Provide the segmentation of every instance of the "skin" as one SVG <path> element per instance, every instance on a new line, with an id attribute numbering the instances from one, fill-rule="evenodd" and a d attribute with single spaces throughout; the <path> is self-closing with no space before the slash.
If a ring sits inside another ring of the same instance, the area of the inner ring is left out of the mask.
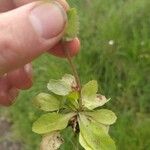
<path id="1" fill-rule="evenodd" d="M 58 34 L 51 40 L 46 40 L 40 39 L 39 35 L 36 34 L 28 24 L 25 16 L 29 13 L 28 9 L 31 9 L 42 3 L 35 0 L 0 0 L 0 57 L 0 105 L 4 106 L 8 106 L 12 104 L 19 93 L 20 88 L 22 90 L 29 89 L 32 85 L 32 67 L 30 63 L 36 58 L 40 56 L 40 55 L 44 53 L 48 53 L 65 59 L 65 55 L 63 49 L 64 45 L 60 41 L 63 36 L 65 28 L 65 23 L 60 33 L 58 30 Z M 63 43 L 70 49 L 70 53 L 72 57 L 77 54 L 80 47 L 80 43 L 77 37 L 70 42 Z M 61 5 L 65 12 L 70 7 L 65 0 L 56 0 Z M 17 34 L 22 32 L 22 27 L 26 34 L 20 36 Z M 30 39 L 24 37 L 27 35 L 30 35 Z M 20 21 L 18 18 L 22 15 Z M 5 36 L 10 35 L 12 36 Z"/>

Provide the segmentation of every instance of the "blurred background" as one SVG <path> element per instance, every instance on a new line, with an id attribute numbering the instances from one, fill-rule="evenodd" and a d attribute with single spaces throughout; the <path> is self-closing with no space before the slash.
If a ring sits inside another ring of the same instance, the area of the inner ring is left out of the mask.
<path id="1" fill-rule="evenodd" d="M 112 110 L 117 114 L 118 118 L 117 122 L 110 129 L 110 133 L 116 143 L 118 150 L 150 150 L 150 0 L 69 0 L 70 4 L 78 8 L 80 19 L 80 28 L 81 50 L 77 57 L 74 59 L 83 84 L 92 79 L 98 80 L 99 84 L 99 91 L 107 97 L 112 97 L 111 101 L 104 107 Z M 38 116 L 40 114 L 37 110 L 33 108 L 31 101 L 34 96 L 42 91 L 47 91 L 46 84 L 50 78 L 60 78 L 63 74 L 71 72 L 66 60 L 47 55 L 46 54 L 33 62 L 34 70 L 34 86 L 29 90 L 21 92 L 16 103 L 9 108 L 0 108 L 0 150 L 38 150 L 41 137 L 30 130 L 33 122 Z M 61 148 L 61 150 L 73 150 L 75 146 L 72 133 L 71 135 L 69 131 L 63 131 L 63 135 L 67 142 Z"/>

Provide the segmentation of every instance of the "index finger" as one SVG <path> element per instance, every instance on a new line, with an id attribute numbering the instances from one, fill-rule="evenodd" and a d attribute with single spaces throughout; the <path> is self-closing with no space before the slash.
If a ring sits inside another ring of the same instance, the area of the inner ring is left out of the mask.
<path id="1" fill-rule="evenodd" d="M 16 8 L 23 5 L 36 1 L 39 1 L 37 0 L 0 0 L 0 12 L 5 12 Z M 67 0 L 55 0 L 60 2 L 59 3 L 63 4 L 61 5 L 64 6 L 66 10 L 70 7 L 69 6 L 66 1 Z"/>
<path id="2" fill-rule="evenodd" d="M 5 12 L 13 9 L 19 6 L 32 2 L 37 1 L 35 0 L 0 0 L 0 12 Z"/>

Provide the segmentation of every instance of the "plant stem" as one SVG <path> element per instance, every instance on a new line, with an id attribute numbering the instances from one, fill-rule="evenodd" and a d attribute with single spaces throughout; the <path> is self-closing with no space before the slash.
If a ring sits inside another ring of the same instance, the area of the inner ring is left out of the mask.
<path id="1" fill-rule="evenodd" d="M 79 93 L 79 110 L 82 110 L 82 104 L 81 89 L 81 84 L 80 80 L 76 67 L 72 61 L 72 57 L 70 55 L 70 50 L 66 47 L 64 43 L 63 43 L 65 54 L 69 64 L 70 64 L 70 66 L 72 70 L 72 72 L 75 78 L 77 85 L 77 86 Z"/>

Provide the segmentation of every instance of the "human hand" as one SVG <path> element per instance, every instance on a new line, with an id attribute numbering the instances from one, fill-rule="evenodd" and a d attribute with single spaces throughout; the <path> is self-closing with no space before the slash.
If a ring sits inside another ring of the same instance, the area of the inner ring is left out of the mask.
<path id="1" fill-rule="evenodd" d="M 57 2 L 45 3 L 40 1 L 32 0 L 0 0 L 0 61 L 0 104 L 3 105 L 8 106 L 12 104 L 14 99 L 16 98 L 19 92 L 19 89 L 29 89 L 32 85 L 32 68 L 30 62 L 42 54 L 48 52 L 54 55 L 61 57 L 66 57 L 63 51 L 62 44 L 59 42 L 63 35 L 65 27 L 67 21 L 67 17 L 65 12 L 69 7 L 65 0 L 57 0 Z M 79 41 L 76 37 L 73 41 L 66 43 L 66 45 L 70 50 L 71 56 L 75 55 L 78 51 L 80 46 Z"/>

